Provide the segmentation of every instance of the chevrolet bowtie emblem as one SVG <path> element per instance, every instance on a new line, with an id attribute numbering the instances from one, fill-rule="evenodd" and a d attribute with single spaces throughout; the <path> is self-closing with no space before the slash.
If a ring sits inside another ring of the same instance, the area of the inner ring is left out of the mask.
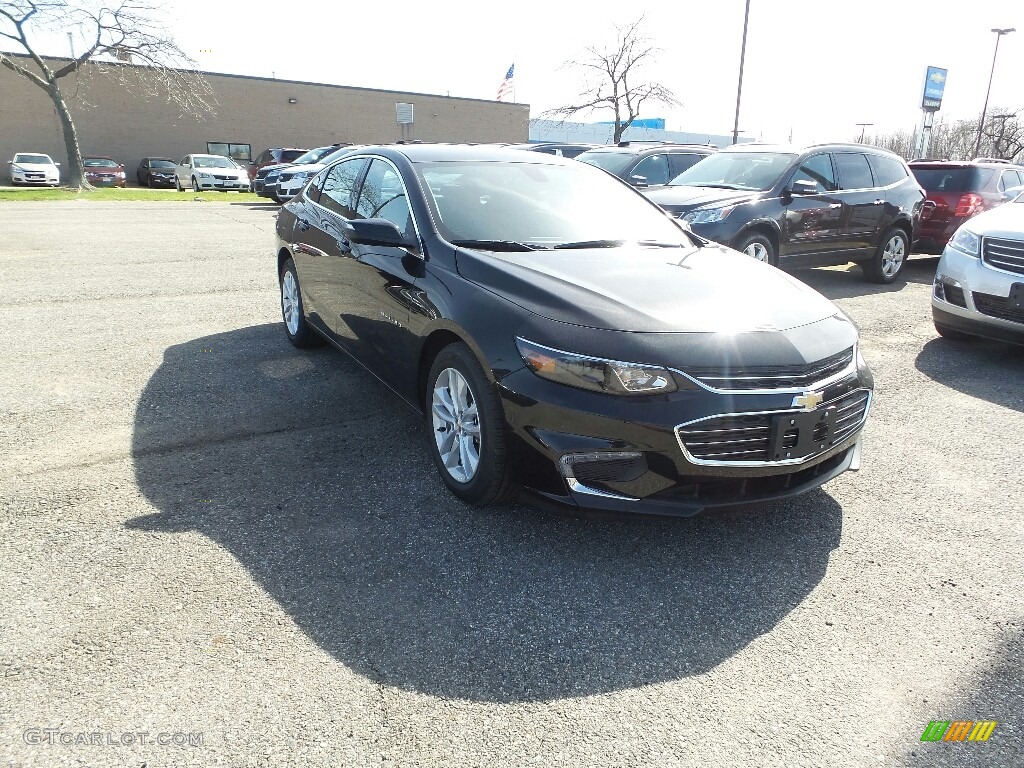
<path id="1" fill-rule="evenodd" d="M 792 407 L 800 407 L 808 411 L 812 410 L 823 401 L 823 393 L 812 391 L 793 397 Z"/>

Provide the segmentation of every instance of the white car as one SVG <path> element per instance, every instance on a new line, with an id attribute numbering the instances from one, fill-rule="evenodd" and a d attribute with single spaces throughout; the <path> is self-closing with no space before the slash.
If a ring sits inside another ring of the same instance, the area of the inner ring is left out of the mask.
<path id="1" fill-rule="evenodd" d="M 222 155 L 192 154 L 183 158 L 175 167 L 175 185 L 178 191 L 190 188 L 196 192 L 203 190 L 218 190 L 222 191 L 233 190 L 244 192 L 250 191 L 251 184 L 247 171 L 239 167 L 232 159 Z"/>
<path id="2" fill-rule="evenodd" d="M 1011 202 L 977 215 L 961 225 L 948 242 L 940 259 L 933 285 L 932 306 L 933 319 L 936 329 L 942 337 L 959 339 L 975 336 L 1024 344 L 1024 194 Z"/>
<path id="3" fill-rule="evenodd" d="M 45 185 L 58 186 L 60 181 L 59 163 L 55 163 L 49 155 L 38 153 L 16 153 L 12 161 L 8 161 L 12 185 L 24 184 L 29 185 Z"/>

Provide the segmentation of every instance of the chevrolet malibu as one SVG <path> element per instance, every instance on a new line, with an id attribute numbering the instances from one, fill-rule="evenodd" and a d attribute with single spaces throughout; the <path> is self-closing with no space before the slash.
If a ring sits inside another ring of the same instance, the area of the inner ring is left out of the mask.
<path id="1" fill-rule="evenodd" d="M 833 303 L 774 267 L 696 237 L 633 189 L 595 167 L 542 153 L 512 153 L 496 147 L 436 145 L 363 147 L 316 173 L 278 217 L 276 257 L 285 332 L 297 348 L 328 341 L 360 363 L 424 416 L 426 443 L 443 483 L 461 499 L 476 506 L 508 501 L 521 490 L 564 507 L 678 516 L 794 496 L 859 466 L 862 430 L 872 398 L 872 376 L 859 353 L 857 330 Z"/>

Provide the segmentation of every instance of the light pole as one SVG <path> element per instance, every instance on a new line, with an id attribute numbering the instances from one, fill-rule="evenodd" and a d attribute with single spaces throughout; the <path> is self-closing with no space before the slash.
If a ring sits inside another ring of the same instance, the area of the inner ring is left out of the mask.
<path id="1" fill-rule="evenodd" d="M 744 65 L 750 5 L 750 0 L 746 0 L 741 48 L 741 53 L 736 102 L 733 137 L 733 144 L 738 143 L 738 136 L 739 132 L 738 128 Z"/>
<path id="2" fill-rule="evenodd" d="M 999 44 L 1001 37 L 1015 31 L 1015 28 L 1008 28 L 1004 29 L 994 28 L 991 31 L 996 34 L 996 41 L 989 81 L 978 131 L 976 144 L 973 155 L 976 158 L 980 152 L 980 147 L 991 87 Z"/>
<path id="3" fill-rule="evenodd" d="M 866 127 L 873 126 L 873 123 L 857 123 L 856 125 L 862 128 L 862 130 L 859 143 L 864 144 L 865 133 Z"/>

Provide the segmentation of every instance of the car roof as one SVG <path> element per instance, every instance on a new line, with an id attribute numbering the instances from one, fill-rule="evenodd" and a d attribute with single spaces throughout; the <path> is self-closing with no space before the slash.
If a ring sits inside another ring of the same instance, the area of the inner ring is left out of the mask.
<path id="1" fill-rule="evenodd" d="M 96 159 L 109 160 L 117 162 L 114 158 L 108 156 L 92 155 L 83 155 L 82 157 L 83 161 L 89 159 Z"/>
<path id="2" fill-rule="evenodd" d="M 991 167 L 1020 169 L 1024 167 L 1011 161 L 1000 160 L 984 158 L 985 159 L 967 160 L 925 159 L 916 159 L 909 162 L 909 165 L 913 168 L 947 168 L 970 167 Z"/>
<path id="3" fill-rule="evenodd" d="M 704 150 L 710 153 L 717 151 L 716 146 L 704 144 L 688 144 L 668 142 L 625 142 L 620 144 L 606 145 L 599 145 L 588 151 L 592 152 L 634 154 L 638 154 L 642 152 L 655 152 L 668 149 L 682 149 L 690 151 Z"/>
<path id="4" fill-rule="evenodd" d="M 207 158 L 220 158 L 231 159 L 224 155 L 209 154 L 197 153 L 191 153 L 190 156 L 194 158 L 198 157 Z"/>
<path id="5" fill-rule="evenodd" d="M 872 145 L 846 142 L 833 142 L 809 144 L 804 145 L 784 143 L 770 143 L 746 142 L 736 144 L 726 147 L 719 151 L 728 153 L 747 152 L 757 152 L 780 153 L 799 155 L 810 152 L 819 151 L 850 151 L 898 157 L 898 155 L 886 149 Z"/>
<path id="6" fill-rule="evenodd" d="M 357 150 L 351 154 L 375 153 L 386 156 L 393 154 L 403 155 L 412 162 L 476 161 L 511 162 L 523 163 L 577 165 L 575 160 L 539 152 L 525 152 L 509 153 L 505 145 L 487 144 L 458 144 L 425 143 L 415 144 L 369 145 Z"/>

